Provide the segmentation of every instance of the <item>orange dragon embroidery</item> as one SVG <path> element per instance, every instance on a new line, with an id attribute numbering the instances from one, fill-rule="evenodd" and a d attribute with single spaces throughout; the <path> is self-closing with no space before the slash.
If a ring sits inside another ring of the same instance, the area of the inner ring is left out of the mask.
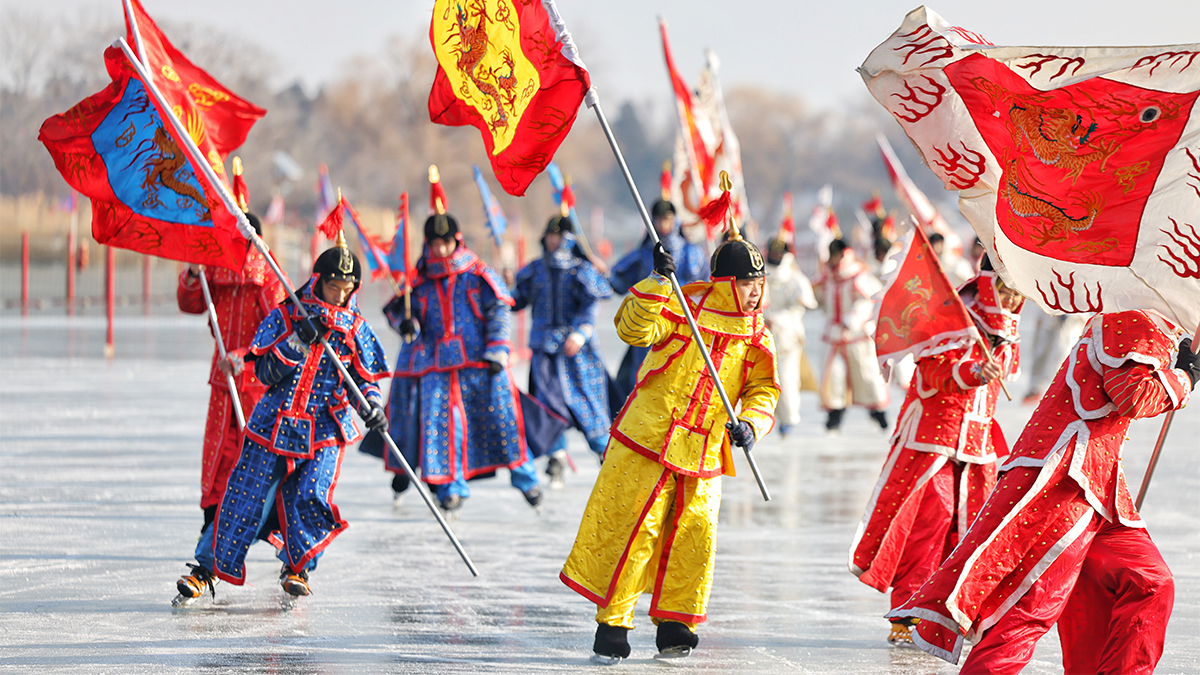
<path id="1" fill-rule="evenodd" d="M 509 110 L 515 106 L 516 92 L 515 64 L 511 53 L 505 48 L 500 55 L 508 71 L 506 75 L 501 69 L 483 67 L 482 62 L 488 50 L 487 22 L 490 20 L 483 2 L 472 0 L 466 9 L 459 5 L 456 12 L 456 25 L 457 35 L 453 35 L 447 42 L 457 37 L 459 41 L 457 67 L 481 93 L 490 98 L 495 108 L 495 114 L 489 122 L 492 131 L 509 126 Z M 494 21 L 508 23 L 508 6 L 502 3 Z M 468 24 L 469 16 L 468 10 L 480 18 L 474 26 Z M 470 97 L 470 91 L 461 91 L 464 97 Z M 494 85 L 489 79 L 495 79 Z"/>
<path id="2" fill-rule="evenodd" d="M 920 279 L 914 277 L 904 282 L 904 289 L 914 297 L 900 313 L 898 317 L 898 322 L 890 316 L 880 318 L 878 323 L 880 328 L 887 325 L 891 334 L 899 339 L 907 341 L 910 334 L 922 319 L 929 317 L 925 307 L 932 297 L 932 290 L 922 287 Z"/>
<path id="3" fill-rule="evenodd" d="M 135 161 L 143 161 L 144 178 L 141 186 L 146 192 L 146 196 L 141 205 L 146 210 L 165 206 L 160 198 L 160 186 L 179 195 L 176 201 L 177 207 L 186 208 L 193 202 L 200 221 L 211 220 L 211 213 L 204 195 L 195 187 L 176 179 L 177 172 L 188 166 L 187 157 L 175 141 L 163 128 L 159 127 L 155 131 L 153 139 L 142 142 L 134 156 Z"/>

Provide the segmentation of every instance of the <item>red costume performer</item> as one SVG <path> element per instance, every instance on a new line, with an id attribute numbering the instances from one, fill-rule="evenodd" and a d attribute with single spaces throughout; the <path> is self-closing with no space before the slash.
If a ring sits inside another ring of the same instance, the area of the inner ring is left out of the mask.
<path id="1" fill-rule="evenodd" d="M 961 673 L 1018 673 L 1031 659 L 1037 639 L 1059 620 L 1066 673 L 1151 673 L 1161 655 L 1174 593 L 1172 576 L 1133 505 L 1121 464 L 1121 448 L 1131 421 L 1184 407 L 1194 384 L 1188 371 L 1171 366 L 1171 354 L 1183 331 L 1153 311 L 1129 311 L 1096 315 L 1052 383 L 1017 442 L 992 495 L 958 547 L 907 603 L 887 615 L 891 618 L 916 618 L 914 640 L 923 650 L 957 663 L 964 634 L 976 642 Z"/>
<path id="2" fill-rule="evenodd" d="M 260 324 L 267 315 L 286 295 L 283 286 L 269 269 L 261 253 L 251 246 L 241 273 L 219 268 L 207 268 L 206 274 L 222 337 L 235 374 L 234 378 L 246 420 L 266 389 L 256 378 L 253 368 L 244 368 L 243 360 Z M 215 348 L 209 381 L 211 391 L 203 449 L 200 507 L 205 511 L 205 528 L 210 523 L 221 500 L 228 476 L 241 451 L 242 437 L 228 390 L 228 380 L 218 366 L 219 355 Z M 181 275 L 177 292 L 177 299 L 180 310 L 190 314 L 206 314 L 207 308 L 199 279 L 190 269 Z"/>
<path id="3" fill-rule="evenodd" d="M 891 609 L 895 609 L 909 599 L 953 549 L 961 535 L 978 514 L 996 482 L 998 459 L 1009 452 L 1002 433 L 993 416 L 1001 385 L 999 379 L 989 379 L 988 374 L 1014 379 L 1018 364 L 1017 330 L 1023 298 L 1005 287 L 990 269 L 964 285 L 959 291 L 978 328 L 991 342 L 997 371 L 984 371 L 989 359 L 979 342 L 969 337 L 949 338 L 916 354 L 916 374 L 908 390 L 892 440 L 892 447 L 850 550 L 849 569 L 865 583 L 884 593 L 891 586 Z M 894 622 L 889 642 L 910 642 L 908 625 Z"/>

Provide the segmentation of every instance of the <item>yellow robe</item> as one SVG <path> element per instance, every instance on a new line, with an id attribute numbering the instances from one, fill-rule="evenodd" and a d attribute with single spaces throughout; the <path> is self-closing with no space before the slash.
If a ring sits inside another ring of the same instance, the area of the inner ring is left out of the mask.
<path id="1" fill-rule="evenodd" d="M 652 590 L 651 619 L 679 621 L 692 628 L 704 621 L 712 579 L 722 474 L 735 475 L 730 442 L 725 426 L 729 418 L 668 281 L 656 273 L 633 287 L 614 319 L 620 337 L 628 344 L 652 348 L 639 370 L 637 385 L 615 421 L 603 464 L 584 514 L 577 538 L 560 576 L 567 585 L 599 606 L 597 622 L 632 628 L 635 602 L 644 591 Z M 739 418 L 750 425 L 758 439 L 770 432 L 779 391 L 773 341 L 759 310 L 741 311 L 732 279 L 687 284 L 684 290 L 730 401 L 740 405 Z"/>

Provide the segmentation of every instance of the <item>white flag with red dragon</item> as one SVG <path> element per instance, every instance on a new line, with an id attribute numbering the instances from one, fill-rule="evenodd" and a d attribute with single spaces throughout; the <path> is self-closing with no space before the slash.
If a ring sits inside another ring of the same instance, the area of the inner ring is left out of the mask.
<path id="1" fill-rule="evenodd" d="M 891 37 L 873 50 L 859 70 L 872 94 L 898 121 L 945 187 L 959 191 L 959 207 L 986 245 L 1006 280 L 1052 314 L 1155 309 L 1194 332 L 1200 322 L 1200 113 L 1195 107 L 1200 90 L 1200 44 L 1148 47 L 998 47 L 922 7 L 912 11 Z"/>

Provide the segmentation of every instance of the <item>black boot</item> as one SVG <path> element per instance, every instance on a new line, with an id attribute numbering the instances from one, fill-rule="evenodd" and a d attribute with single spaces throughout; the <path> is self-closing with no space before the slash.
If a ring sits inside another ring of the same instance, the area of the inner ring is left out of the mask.
<path id="1" fill-rule="evenodd" d="M 673 657 L 686 656 L 698 645 L 698 636 L 682 623 L 671 621 L 663 621 L 657 626 L 656 645 L 660 654 Z"/>
<path id="2" fill-rule="evenodd" d="M 825 425 L 828 431 L 837 431 L 840 427 L 845 409 L 832 409 L 828 411 L 827 421 Z"/>
<path id="3" fill-rule="evenodd" d="M 885 431 L 890 427 L 886 410 L 872 410 L 869 414 L 872 419 Z"/>
<path id="4" fill-rule="evenodd" d="M 598 623 L 593 649 L 596 655 L 603 658 L 612 659 L 614 664 L 619 659 L 628 658 L 631 650 L 627 638 L 628 628 L 621 627 Z"/>

